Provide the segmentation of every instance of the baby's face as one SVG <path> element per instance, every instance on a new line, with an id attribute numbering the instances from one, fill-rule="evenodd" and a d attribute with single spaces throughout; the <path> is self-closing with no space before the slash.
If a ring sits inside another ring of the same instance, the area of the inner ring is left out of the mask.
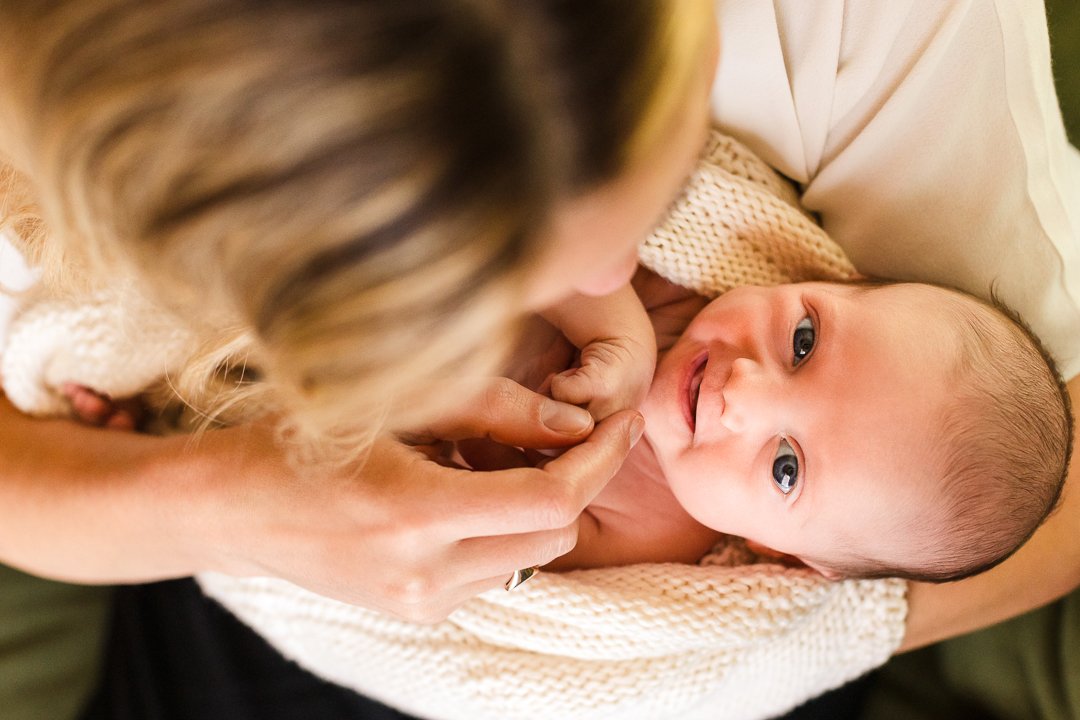
<path id="1" fill-rule="evenodd" d="M 808 283 L 732 290 L 705 307 L 661 361 L 643 411 L 647 420 L 646 435 L 678 500 L 699 522 L 719 531 L 749 538 L 779 551 L 804 558 L 835 559 L 859 555 L 883 559 L 904 558 L 919 517 L 936 511 L 933 413 L 950 394 L 947 380 L 961 341 L 944 291 L 921 285 L 871 287 Z"/>

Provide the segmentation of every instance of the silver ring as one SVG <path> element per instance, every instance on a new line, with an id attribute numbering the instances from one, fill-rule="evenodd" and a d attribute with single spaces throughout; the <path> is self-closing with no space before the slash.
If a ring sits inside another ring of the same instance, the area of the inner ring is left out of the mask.
<path id="1" fill-rule="evenodd" d="M 539 570 L 539 566 L 533 566 L 527 568 L 516 570 L 504 585 L 506 591 L 510 591 L 520 586 L 536 574 Z"/>

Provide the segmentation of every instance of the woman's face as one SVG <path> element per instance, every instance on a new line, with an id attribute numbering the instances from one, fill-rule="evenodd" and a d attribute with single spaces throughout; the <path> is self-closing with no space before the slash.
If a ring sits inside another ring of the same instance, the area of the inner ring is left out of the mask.
<path id="1" fill-rule="evenodd" d="M 625 174 L 595 191 L 567 202 L 556 212 L 547 246 L 526 293 L 527 310 L 537 310 L 549 306 L 572 293 L 594 296 L 609 294 L 628 282 L 636 267 L 638 247 L 676 197 L 694 166 L 705 141 L 709 118 L 709 98 L 717 61 L 717 33 L 711 33 L 698 70 L 690 84 L 690 92 L 682 108 L 671 119 L 659 142 Z"/>

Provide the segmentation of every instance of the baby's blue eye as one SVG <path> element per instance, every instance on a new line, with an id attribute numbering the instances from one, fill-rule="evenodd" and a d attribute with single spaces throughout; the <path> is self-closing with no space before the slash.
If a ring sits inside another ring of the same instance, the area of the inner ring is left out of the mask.
<path id="1" fill-rule="evenodd" d="M 772 465 L 772 479 L 777 488 L 785 495 L 789 494 L 795 487 L 798 481 L 799 463 L 793 449 L 786 440 L 781 439 Z"/>
<path id="2" fill-rule="evenodd" d="M 810 317 L 804 317 L 796 326 L 793 336 L 793 364 L 798 365 L 814 348 L 816 332 L 812 321 Z"/>

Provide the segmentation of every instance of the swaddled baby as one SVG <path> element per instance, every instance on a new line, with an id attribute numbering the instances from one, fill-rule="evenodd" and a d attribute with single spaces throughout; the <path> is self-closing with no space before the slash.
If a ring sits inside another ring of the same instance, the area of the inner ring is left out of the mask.
<path id="1" fill-rule="evenodd" d="M 795 283 L 791 285 L 733 288 L 702 308 L 662 356 L 642 410 L 647 422 L 645 436 L 620 472 L 588 508 L 576 548 L 551 566 L 558 569 L 663 561 L 697 562 L 723 534 L 741 536 L 781 554 L 790 555 L 830 577 L 900 577 L 929 581 L 953 580 L 982 571 L 1015 552 L 1053 509 L 1064 481 L 1072 435 L 1067 393 L 1050 358 L 1037 340 L 1011 313 L 962 293 L 923 283 Z M 696 307 L 685 299 L 652 309 L 666 323 L 692 315 Z"/>

